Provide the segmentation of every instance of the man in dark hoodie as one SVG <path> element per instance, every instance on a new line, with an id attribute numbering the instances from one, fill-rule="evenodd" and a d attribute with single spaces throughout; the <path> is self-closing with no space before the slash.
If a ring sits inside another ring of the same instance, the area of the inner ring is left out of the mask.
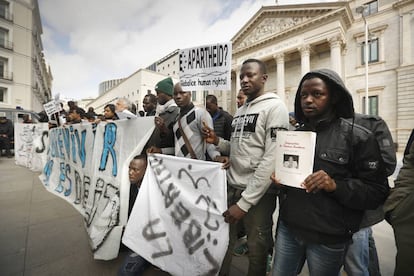
<path id="1" fill-rule="evenodd" d="M 277 175 L 272 175 L 272 181 L 281 186 L 280 197 L 280 209 L 275 248 L 275 256 L 273 270 L 273 275 L 296 275 L 301 269 L 306 259 L 308 264 L 310 275 L 338 275 L 342 265 L 345 253 L 354 233 L 358 231 L 365 210 L 374 209 L 384 202 L 388 194 L 389 188 L 379 147 L 374 135 L 365 128 L 343 118 L 354 118 L 353 100 L 349 92 L 336 72 L 328 69 L 322 69 L 307 73 L 300 82 L 295 99 L 295 115 L 303 124 L 297 131 L 314 131 L 317 135 L 313 172 L 302 183 L 303 189 L 282 185 L 277 181 Z"/>
<path id="2" fill-rule="evenodd" d="M 229 113 L 225 111 L 220 107 L 218 106 L 218 102 L 216 96 L 212 95 L 207 95 L 206 98 L 206 108 L 207 110 L 210 114 L 212 118 L 215 132 L 217 136 L 224 138 L 224 139 L 229 141 L 230 139 L 232 127 L 232 122 L 233 118 Z"/>

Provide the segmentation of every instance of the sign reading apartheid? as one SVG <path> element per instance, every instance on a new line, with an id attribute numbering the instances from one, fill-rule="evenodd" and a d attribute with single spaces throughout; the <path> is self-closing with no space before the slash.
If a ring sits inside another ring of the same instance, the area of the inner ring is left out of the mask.
<path id="1" fill-rule="evenodd" d="M 173 275 L 217 275 L 219 271 L 228 246 L 229 232 L 228 224 L 224 220 L 222 214 L 227 208 L 226 172 L 219 163 L 177 157 L 159 154 L 148 155 L 148 163 L 144 178 L 125 230 L 122 242 L 148 261 Z"/>
<path id="2" fill-rule="evenodd" d="M 184 91 L 207 90 L 231 90 L 231 65 L 232 47 L 231 41 L 227 43 L 208 45 L 180 50 L 179 56 L 180 64 L 179 76 L 181 85 Z"/>
<path id="3" fill-rule="evenodd" d="M 130 161 L 136 154 L 140 154 L 144 146 L 152 132 L 154 125 L 153 117 L 143 117 L 138 119 L 124 120 L 97 124 L 83 123 L 54 128 L 49 131 L 49 147 L 47 153 L 47 159 L 40 179 L 47 190 L 71 203 L 84 217 L 85 226 L 89 236 L 92 249 L 95 259 L 109 260 L 117 257 L 121 239 L 122 231 L 127 219 L 129 192 L 128 166 Z"/>

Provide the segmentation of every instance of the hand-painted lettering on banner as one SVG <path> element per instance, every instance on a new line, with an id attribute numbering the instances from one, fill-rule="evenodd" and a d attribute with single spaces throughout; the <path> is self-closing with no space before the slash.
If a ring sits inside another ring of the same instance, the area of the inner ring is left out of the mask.
<path id="1" fill-rule="evenodd" d="M 139 118 L 135 120 L 127 120 L 108 123 L 94 124 L 84 123 L 65 126 L 51 129 L 49 133 L 49 143 L 47 149 L 47 159 L 44 163 L 42 174 L 40 178 L 47 190 L 63 198 L 70 203 L 84 216 L 86 229 L 90 238 L 90 243 L 95 257 L 101 259 L 112 259 L 117 257 L 119 249 L 115 246 L 103 246 L 106 242 L 119 245 L 122 231 L 115 235 L 111 235 L 112 229 L 116 227 L 123 228 L 120 224 L 121 200 L 128 202 L 128 194 L 124 192 L 122 200 L 120 196 L 121 188 L 129 190 L 129 183 L 120 182 L 123 178 L 121 172 L 127 175 L 127 161 L 139 146 L 139 154 L 146 142 L 142 137 L 149 137 L 150 130 L 153 126 L 153 118 Z M 126 208 L 122 213 L 128 212 Z M 131 132 L 135 134 L 131 137 Z M 128 140 L 123 139 L 128 136 Z"/>
<path id="2" fill-rule="evenodd" d="M 179 158 L 156 154 L 148 157 L 149 165 L 135 205 L 128 222 L 124 235 L 123 242 L 139 254 L 161 268 L 175 275 L 182 275 L 181 267 L 186 267 L 187 275 L 217 275 L 226 250 L 228 241 L 228 226 L 224 221 L 221 215 L 226 207 L 225 172 L 221 167 L 214 163 L 215 168 L 208 167 L 212 162 L 197 161 L 201 164 L 196 163 L 191 159 Z M 180 256 L 180 261 L 173 256 Z M 218 187 L 211 183 L 222 185 Z M 147 202 L 150 197 L 152 202 Z"/>

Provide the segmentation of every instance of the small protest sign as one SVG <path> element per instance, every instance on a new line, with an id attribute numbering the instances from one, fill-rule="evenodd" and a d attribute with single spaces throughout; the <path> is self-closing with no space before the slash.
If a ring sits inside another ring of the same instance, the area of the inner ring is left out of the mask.
<path id="1" fill-rule="evenodd" d="M 179 58 L 180 60 L 180 68 L 179 73 L 181 86 L 185 91 L 206 90 L 231 90 L 231 65 L 232 47 L 230 42 L 227 43 L 208 45 L 180 50 Z"/>
<path id="2" fill-rule="evenodd" d="M 60 111 L 61 109 L 60 104 L 54 100 L 51 101 L 43 105 L 45 111 L 49 117 L 54 114 Z"/>

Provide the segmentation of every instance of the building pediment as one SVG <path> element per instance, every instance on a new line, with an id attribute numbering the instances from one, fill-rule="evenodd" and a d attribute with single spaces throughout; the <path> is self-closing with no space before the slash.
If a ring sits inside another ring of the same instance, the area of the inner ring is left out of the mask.
<path id="1" fill-rule="evenodd" d="M 348 17 L 346 24 L 350 25 L 351 20 L 351 16 L 345 2 L 329 3 L 295 5 L 273 6 L 262 7 L 232 39 L 234 53 L 240 52 L 279 37 L 285 36 L 293 32 L 297 32 L 298 28 L 303 28 L 322 21 L 342 13 Z"/>

